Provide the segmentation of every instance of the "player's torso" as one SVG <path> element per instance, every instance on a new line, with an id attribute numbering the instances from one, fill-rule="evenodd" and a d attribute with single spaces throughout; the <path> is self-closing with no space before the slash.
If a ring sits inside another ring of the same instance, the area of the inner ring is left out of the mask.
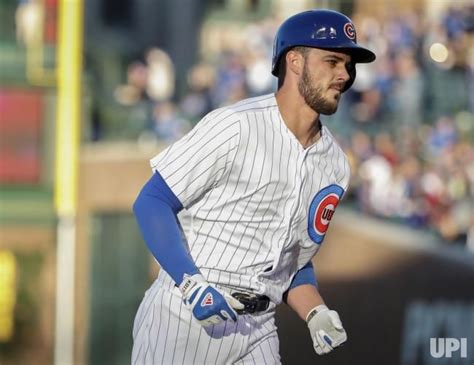
<path id="1" fill-rule="evenodd" d="M 321 138 L 315 145 L 305 150 L 281 119 L 276 104 L 259 105 L 240 114 L 241 140 L 227 176 L 192 207 L 192 233 L 188 236 L 192 255 L 198 266 L 207 273 L 211 280 L 246 287 L 254 287 L 266 281 L 287 280 L 287 276 L 306 263 L 318 249 L 338 201 L 342 194 L 342 185 L 347 185 L 349 172 L 346 159 L 325 128 Z"/>

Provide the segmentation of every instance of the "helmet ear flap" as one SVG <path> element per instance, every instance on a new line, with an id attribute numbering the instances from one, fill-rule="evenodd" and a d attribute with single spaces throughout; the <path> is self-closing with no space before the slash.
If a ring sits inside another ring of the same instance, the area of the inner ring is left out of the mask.
<path id="1" fill-rule="evenodd" d="M 346 69 L 350 77 L 348 81 L 346 83 L 344 87 L 343 92 L 347 91 L 352 85 L 354 83 L 356 76 L 356 68 L 355 63 L 352 62 L 347 65 L 346 64 Z"/>

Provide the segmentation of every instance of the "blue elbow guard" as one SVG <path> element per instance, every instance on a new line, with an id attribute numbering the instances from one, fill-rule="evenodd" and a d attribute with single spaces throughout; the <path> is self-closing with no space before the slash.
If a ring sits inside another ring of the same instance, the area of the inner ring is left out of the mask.
<path id="1" fill-rule="evenodd" d="M 178 284 L 180 284 L 185 273 L 192 275 L 198 273 L 199 271 L 186 249 L 183 240 L 177 215 L 179 211 L 183 209 L 182 204 L 172 191 L 160 174 L 156 172 L 144 186 L 138 196 L 133 206 L 133 209 L 141 232 L 145 242 L 153 255 L 162 267 L 172 278 Z"/>

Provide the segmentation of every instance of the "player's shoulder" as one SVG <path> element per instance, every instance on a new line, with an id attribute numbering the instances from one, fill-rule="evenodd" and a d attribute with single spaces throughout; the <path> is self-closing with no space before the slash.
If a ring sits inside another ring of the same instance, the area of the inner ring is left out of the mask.
<path id="1" fill-rule="evenodd" d="M 269 94 L 256 97 L 247 98 L 233 104 L 226 105 L 214 110 L 207 114 L 199 124 L 203 126 L 206 125 L 211 128 L 217 125 L 224 126 L 238 125 L 242 120 L 246 119 L 246 114 L 261 111 L 270 110 L 273 108 L 278 108 L 274 94 Z"/>
<path id="2" fill-rule="evenodd" d="M 260 111 L 270 110 L 277 107 L 277 104 L 275 96 L 272 92 L 271 94 L 268 94 L 260 96 L 244 99 L 234 104 L 227 106 L 230 110 L 239 115 Z"/>
<path id="3" fill-rule="evenodd" d="M 328 148 L 329 149 L 325 151 L 327 155 L 331 159 L 333 168 L 335 170 L 335 174 L 338 178 L 339 182 L 344 186 L 347 186 L 349 181 L 351 171 L 350 170 L 350 164 L 349 159 L 343 148 L 339 142 L 337 137 L 335 137 L 327 127 L 323 125 L 323 137 Z"/>
<path id="4" fill-rule="evenodd" d="M 329 129 L 325 126 L 323 126 L 323 137 L 325 140 L 327 145 L 332 149 L 339 153 L 343 156 L 345 160 L 347 160 L 347 156 L 344 151 L 338 140 Z"/>

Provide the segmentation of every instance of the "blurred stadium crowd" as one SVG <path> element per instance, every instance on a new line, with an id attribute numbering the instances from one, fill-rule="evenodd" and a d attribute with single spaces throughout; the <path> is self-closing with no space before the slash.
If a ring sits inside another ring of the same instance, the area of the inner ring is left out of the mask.
<path id="1" fill-rule="evenodd" d="M 352 163 L 353 175 L 349 200 L 358 209 L 368 215 L 390 219 L 435 233 L 446 242 L 465 245 L 474 250 L 474 100 L 474 6 L 448 9 L 441 18 L 431 19 L 416 13 L 398 13 L 389 9 L 386 16 L 378 19 L 353 15 L 358 31 L 358 41 L 375 50 L 378 58 L 374 65 L 359 65 L 356 83 L 346 94 L 336 115 L 322 119 L 338 137 Z M 216 32 L 203 32 L 202 58 L 189 72 L 187 92 L 176 97 L 173 61 L 162 49 L 151 49 L 140 59 L 129 64 L 124 85 L 118 86 L 114 92 L 116 102 L 132 111 L 128 121 L 143 127 L 138 140 L 157 139 L 166 143 L 172 142 L 188 131 L 197 121 L 212 109 L 247 97 L 273 92 L 276 88 L 276 81 L 270 73 L 273 36 L 281 19 L 270 18 L 246 26 L 233 35 Z M 100 123 L 96 121 L 92 133 L 93 139 L 100 140 L 103 135 Z"/>

